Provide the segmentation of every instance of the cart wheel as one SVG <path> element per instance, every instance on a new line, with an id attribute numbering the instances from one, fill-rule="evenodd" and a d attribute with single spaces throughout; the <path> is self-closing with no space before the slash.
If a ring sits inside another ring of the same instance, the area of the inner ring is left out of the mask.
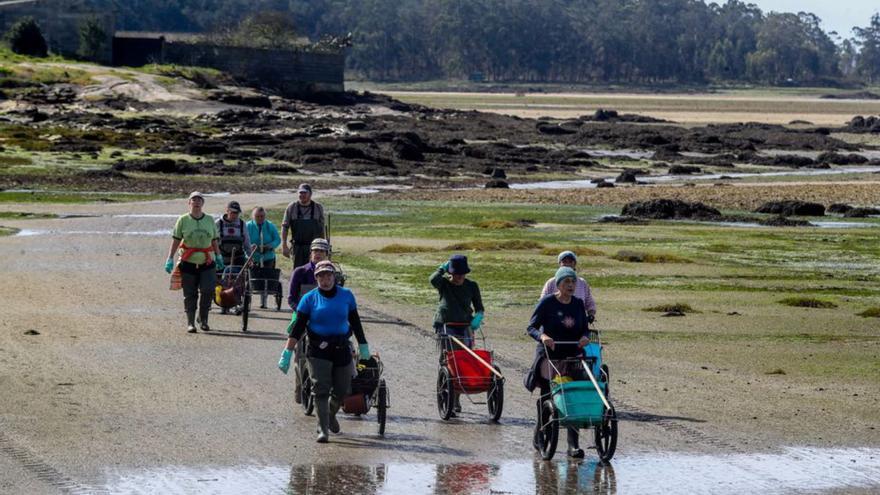
<path id="1" fill-rule="evenodd" d="M 450 372 L 446 367 L 440 367 L 437 382 L 437 404 L 440 417 L 444 420 L 448 420 L 453 415 L 453 404 L 454 400 L 453 385 Z"/>
<path id="2" fill-rule="evenodd" d="M 601 424 L 594 427 L 595 444 L 597 452 L 602 462 L 606 462 L 610 461 L 614 454 L 616 449 L 618 430 L 618 421 L 616 413 L 613 407 L 605 411 Z"/>
<path id="3" fill-rule="evenodd" d="M 386 413 L 388 405 L 388 392 L 384 379 L 380 379 L 378 387 L 376 408 L 378 427 L 378 434 L 384 437 L 386 425 Z"/>
<path id="4" fill-rule="evenodd" d="M 493 374 L 491 387 L 487 393 L 487 403 L 488 409 L 492 422 L 498 422 L 502 414 L 504 399 L 504 381 Z M 500 372 L 499 368 L 495 365 L 495 369 Z"/>
<path id="5" fill-rule="evenodd" d="M 541 414 L 538 420 L 538 424 L 539 432 L 537 436 L 539 450 L 543 460 L 551 460 L 555 454 L 557 448 L 559 429 L 558 414 L 552 400 L 543 400 L 541 407 Z"/>
<path id="6" fill-rule="evenodd" d="M 310 416 L 312 415 L 314 408 L 314 398 L 312 394 L 312 386 L 308 370 L 305 367 L 302 371 L 301 394 L 301 402 L 305 415 Z"/>
<path id="7" fill-rule="evenodd" d="M 242 311 L 241 315 L 242 319 L 242 325 L 241 329 L 243 333 L 248 331 L 248 322 L 251 303 L 251 295 L 247 295 L 243 298 L 242 307 Z"/>

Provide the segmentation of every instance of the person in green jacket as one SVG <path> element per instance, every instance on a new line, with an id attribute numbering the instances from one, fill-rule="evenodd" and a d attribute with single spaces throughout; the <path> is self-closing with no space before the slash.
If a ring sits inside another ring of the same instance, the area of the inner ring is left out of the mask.
<path id="1" fill-rule="evenodd" d="M 445 362 L 446 351 L 458 349 L 448 336 L 456 337 L 469 347 L 473 347 L 474 339 L 474 331 L 480 328 L 483 320 L 484 308 L 478 283 L 467 278 L 470 271 L 466 255 L 452 255 L 449 260 L 440 265 L 430 278 L 430 283 L 438 290 L 439 302 L 434 321 L 434 328 L 439 337 L 441 356 L 441 362 Z M 461 412 L 459 394 L 456 392 L 454 400 L 454 412 Z"/>

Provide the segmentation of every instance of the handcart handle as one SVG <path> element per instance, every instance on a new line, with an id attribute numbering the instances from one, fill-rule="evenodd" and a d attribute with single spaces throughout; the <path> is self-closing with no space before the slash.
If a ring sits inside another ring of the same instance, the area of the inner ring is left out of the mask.
<path id="1" fill-rule="evenodd" d="M 590 368 L 586 363 L 585 360 L 581 360 L 582 364 L 598 394 L 606 408 L 610 410 L 612 408 L 610 404 L 598 384 Z"/>
<path id="2" fill-rule="evenodd" d="M 470 354 L 470 355 L 487 368 L 498 377 L 504 380 L 504 376 L 482 358 L 461 342 L 457 337 L 449 335 L 449 338 L 454 342 L 461 347 Z"/>

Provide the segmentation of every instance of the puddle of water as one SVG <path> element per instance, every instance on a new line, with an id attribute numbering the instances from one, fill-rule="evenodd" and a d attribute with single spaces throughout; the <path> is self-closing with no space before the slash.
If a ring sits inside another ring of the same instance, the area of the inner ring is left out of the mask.
<path id="1" fill-rule="evenodd" d="M 862 166 L 858 167 L 843 167 L 831 169 L 798 169 L 770 172 L 740 172 L 683 176 L 677 175 L 639 176 L 638 181 L 643 183 L 654 184 L 674 182 L 708 180 L 720 180 L 721 176 L 735 178 L 801 176 L 814 176 L 835 175 L 859 173 L 871 173 L 880 172 L 880 166 Z M 526 190 L 539 189 L 570 189 L 595 188 L 596 184 L 592 183 L 590 179 L 554 181 L 514 184 L 509 185 L 511 189 L 522 189 Z"/>
<path id="2" fill-rule="evenodd" d="M 778 494 L 836 491 L 874 493 L 880 489 L 880 449 L 834 449 L 788 448 L 781 453 L 720 455 L 666 454 L 621 455 L 609 465 L 602 465 L 593 460 L 544 462 L 531 460 L 507 461 L 495 464 L 481 463 L 436 464 L 398 463 L 375 465 L 299 465 L 291 467 L 241 466 L 222 468 L 174 467 L 128 472 L 108 472 L 106 490 L 112 493 L 204 493 L 219 494 L 256 493 L 337 494 L 342 493 L 387 495 L 448 494 L 619 493 L 660 494 L 677 493 L 722 495 L 747 493 Z"/>

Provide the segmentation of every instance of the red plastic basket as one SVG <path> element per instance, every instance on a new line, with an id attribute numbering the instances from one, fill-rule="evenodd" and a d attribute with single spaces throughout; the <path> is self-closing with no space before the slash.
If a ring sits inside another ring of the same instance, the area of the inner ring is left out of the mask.
<path id="1" fill-rule="evenodd" d="M 457 350 L 455 351 L 447 351 L 447 365 L 451 373 L 454 387 L 456 391 L 470 394 L 488 391 L 492 383 L 492 372 L 485 366 L 472 356 L 466 350 Z M 490 351 L 481 349 L 472 350 L 487 363 L 492 366 L 492 359 Z"/>

